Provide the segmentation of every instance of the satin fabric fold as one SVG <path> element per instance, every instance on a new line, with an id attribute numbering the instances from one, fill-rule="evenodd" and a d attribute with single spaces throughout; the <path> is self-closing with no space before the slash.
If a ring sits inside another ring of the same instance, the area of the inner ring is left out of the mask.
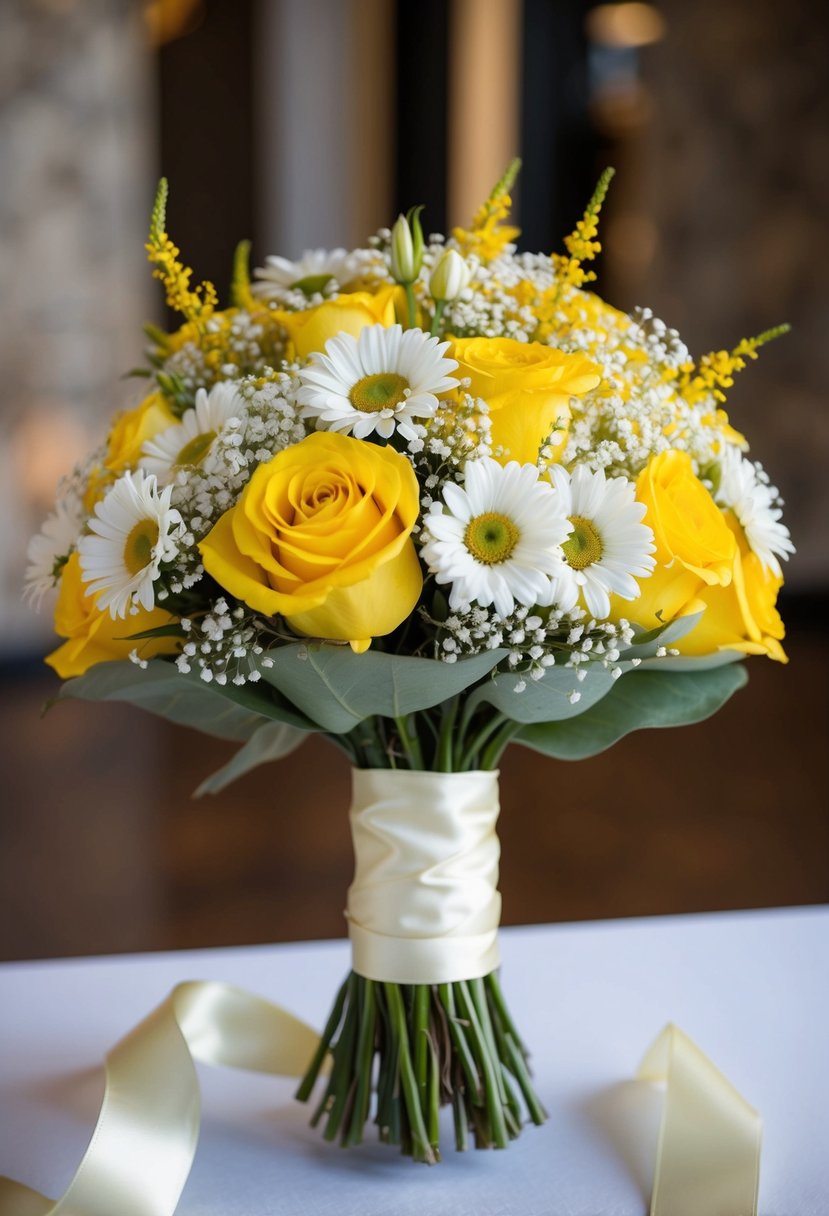
<path id="1" fill-rule="evenodd" d="M 9 1179 L 0 1179 L 0 1216 L 172 1216 L 190 1171 L 195 1154 L 200 1124 L 200 1095 L 194 1061 L 287 1076 L 301 1076 L 320 1040 L 317 1033 L 286 1011 L 258 997 L 222 983 L 192 981 L 181 984 L 107 1054 L 105 1095 L 90 1145 L 65 1193 L 56 1202 Z"/>
<path id="2" fill-rule="evenodd" d="M 502 901 L 497 890 L 500 847 L 495 828 L 499 810 L 497 772 L 481 771 L 454 773 L 353 769 L 350 819 L 355 855 L 355 876 L 348 893 L 347 912 L 354 971 L 368 979 L 407 984 L 432 984 L 484 977 L 498 967 L 500 958 L 497 936 Z"/>
<path id="3" fill-rule="evenodd" d="M 688 1036 L 675 1025 L 669 1024 L 654 1041 L 639 1067 L 639 1079 L 665 1083 L 665 1096 L 660 1129 L 650 1213 L 654 1216 L 757 1216 L 762 1125 L 760 1116 Z"/>

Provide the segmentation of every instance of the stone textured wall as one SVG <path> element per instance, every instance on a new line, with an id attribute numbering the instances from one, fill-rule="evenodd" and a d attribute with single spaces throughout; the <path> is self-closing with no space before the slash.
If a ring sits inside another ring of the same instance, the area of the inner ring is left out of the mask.
<path id="1" fill-rule="evenodd" d="M 57 477 L 99 440 L 104 420 L 117 405 L 135 400 L 141 384 L 120 379 L 142 356 L 141 324 L 150 314 L 154 297 L 144 260 L 143 243 L 154 183 L 152 69 L 143 33 L 140 6 L 127 0 L 8 0 L 0 6 L 0 646 L 5 653 L 49 633 L 49 620 L 34 620 L 19 601 L 26 542 L 52 498 Z"/>
<path id="2" fill-rule="evenodd" d="M 617 242 L 609 247 L 610 296 L 625 306 L 646 302 L 669 323 L 677 326 L 694 353 L 730 346 L 783 320 L 792 323 L 793 333 L 768 348 L 742 374 L 730 397 L 730 416 L 751 437 L 753 449 L 783 493 L 798 553 L 789 566 L 789 586 L 798 589 L 825 589 L 829 580 L 827 525 L 829 521 L 829 341 L 829 247 L 826 220 L 829 203 L 829 96 L 825 76 L 829 57 L 829 6 L 798 0 L 781 5 L 768 0 L 664 0 L 659 6 L 667 21 L 666 39 L 640 54 L 645 88 L 637 133 L 621 141 L 624 151 L 612 194 Z"/>

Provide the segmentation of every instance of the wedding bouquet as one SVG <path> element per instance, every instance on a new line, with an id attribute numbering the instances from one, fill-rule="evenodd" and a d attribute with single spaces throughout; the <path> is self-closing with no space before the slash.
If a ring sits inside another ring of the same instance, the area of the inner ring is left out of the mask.
<path id="1" fill-rule="evenodd" d="M 149 392 L 138 406 L 116 418 L 102 446 L 61 484 L 54 512 L 31 544 L 28 589 L 34 601 L 56 589 L 55 629 L 66 640 L 46 660 L 64 681 L 61 697 L 125 700 L 243 746 L 201 789 L 212 791 L 319 732 L 346 753 L 353 767 L 352 823 L 357 869 L 347 902 L 353 960 L 299 1094 L 307 1099 L 329 1052 L 333 1062 L 316 1114 L 329 1138 L 358 1144 L 373 1109 L 380 1137 L 425 1162 L 439 1158 L 438 1107 L 452 1103 L 456 1144 L 505 1147 L 527 1118 L 545 1118 L 498 980 L 498 761 L 510 742 L 565 760 L 593 755 L 633 729 L 695 722 L 715 711 L 746 679 L 738 660 L 757 653 L 785 662 L 776 600 L 790 543 L 776 491 L 721 408 L 734 374 L 784 327 L 694 361 L 676 333 L 644 309 L 627 316 L 587 290 L 608 170 L 561 255 L 518 254 L 508 218 L 515 163 L 466 229 L 424 239 L 417 207 L 357 250 L 309 251 L 297 263 L 271 256 L 250 280 L 246 242 L 236 252 L 230 306 L 221 309 L 213 285 L 195 286 L 165 228 L 166 182 L 158 190 L 147 250 L 169 304 L 184 320 L 173 334 L 149 326 Z"/>

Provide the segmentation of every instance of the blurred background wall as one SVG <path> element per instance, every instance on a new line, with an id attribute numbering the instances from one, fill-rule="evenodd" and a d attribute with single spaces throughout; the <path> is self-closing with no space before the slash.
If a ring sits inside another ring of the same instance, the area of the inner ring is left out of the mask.
<path id="1" fill-rule="evenodd" d="M 586 766 L 552 765 L 517 752 L 505 764 L 522 796 L 506 792 L 503 824 L 505 913 L 508 920 L 564 919 L 824 900 L 829 896 L 826 592 L 829 446 L 826 222 L 829 187 L 827 64 L 829 7 L 802 0 L 712 0 L 601 4 L 562 0 L 156 0 L 8 0 L 0 6 L 0 581 L 0 729 L 7 794 L 0 820 L 0 957 L 338 934 L 350 863 L 345 818 L 347 770 L 308 745 L 277 772 L 262 770 L 207 805 L 187 800 L 205 769 L 204 741 L 126 708 L 64 705 L 40 722 L 37 708 L 57 687 L 39 663 L 51 643 L 48 616 L 34 618 L 19 598 L 26 540 L 50 505 L 58 476 L 101 437 L 112 410 L 141 396 L 141 382 L 121 377 L 142 360 L 142 320 L 165 320 L 142 255 L 156 177 L 170 178 L 169 229 L 198 276 L 226 284 L 235 241 L 250 235 L 257 265 L 271 252 L 294 256 L 309 246 L 354 245 L 409 205 L 424 201 L 430 230 L 465 221 L 517 151 L 525 161 L 514 207 L 523 248 L 553 250 L 577 219 L 604 165 L 618 169 L 603 219 L 602 294 L 623 309 L 646 303 L 680 332 L 697 355 L 787 320 L 794 330 L 742 374 L 728 408 L 781 488 L 796 545 L 782 604 L 793 662 L 785 671 L 761 659 L 752 664 L 753 688 L 706 726 L 633 738 Z"/>

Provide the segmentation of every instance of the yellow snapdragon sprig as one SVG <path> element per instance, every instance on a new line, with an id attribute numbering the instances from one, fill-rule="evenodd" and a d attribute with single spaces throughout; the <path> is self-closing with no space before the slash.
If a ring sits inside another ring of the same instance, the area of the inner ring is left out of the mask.
<path id="1" fill-rule="evenodd" d="M 602 249 L 601 242 L 597 239 L 599 215 L 611 181 L 615 171 L 611 166 L 603 171 L 582 217 L 571 234 L 565 238 L 566 255 L 553 253 L 552 261 L 561 287 L 568 285 L 577 288 L 583 287 L 585 283 L 595 280 L 595 272 L 584 269 L 583 263 L 594 259 Z"/>
<path id="2" fill-rule="evenodd" d="M 194 290 L 189 285 L 194 272 L 180 261 L 180 252 L 166 232 L 166 206 L 168 194 L 168 184 L 166 178 L 161 178 L 159 184 L 152 212 L 149 236 L 145 247 L 153 268 L 153 276 L 164 284 L 167 305 L 191 322 L 204 322 L 211 316 L 218 302 L 216 288 L 207 280 Z"/>
<path id="3" fill-rule="evenodd" d="M 515 158 L 493 188 L 487 199 L 477 211 L 468 230 L 460 227 L 454 228 L 452 234 L 465 257 L 474 253 L 486 264 L 502 253 L 506 245 L 516 239 L 520 232 L 519 228 L 504 224 L 510 213 L 512 201 L 510 193 L 520 170 L 521 158 Z"/>
<path id="4" fill-rule="evenodd" d="M 695 405 L 711 396 L 720 403 L 726 400 L 725 390 L 733 386 L 735 374 L 745 368 L 748 360 L 756 360 L 758 349 L 790 331 L 790 324 L 784 323 L 754 337 L 741 340 L 733 350 L 712 351 L 701 357 L 698 363 L 691 361 L 681 366 L 677 372 L 677 392 L 689 405 Z"/>
<path id="5" fill-rule="evenodd" d="M 232 306 L 252 313 L 256 308 L 256 302 L 251 291 L 249 260 L 251 245 L 250 240 L 243 240 L 238 243 L 234 252 L 230 293 Z"/>

